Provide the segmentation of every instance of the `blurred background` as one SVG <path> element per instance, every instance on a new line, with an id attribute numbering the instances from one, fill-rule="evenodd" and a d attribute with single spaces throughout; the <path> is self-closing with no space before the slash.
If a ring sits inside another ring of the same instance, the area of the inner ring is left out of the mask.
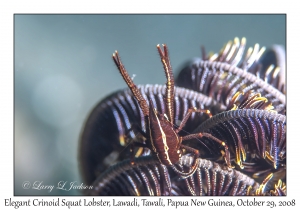
<path id="1" fill-rule="evenodd" d="M 280 15 L 27 15 L 15 14 L 14 19 L 14 155 L 14 195 L 80 195 L 80 191 L 76 190 L 42 189 L 31 189 L 34 184 L 38 187 L 56 186 L 61 181 L 69 183 L 76 182 L 79 186 L 81 182 L 78 164 L 78 145 L 80 134 L 89 113 L 96 104 L 107 95 L 119 89 L 127 87 L 114 64 L 111 57 L 113 51 L 118 50 L 126 68 L 131 75 L 135 74 L 134 83 L 139 84 L 165 84 L 165 78 L 162 66 L 156 48 L 157 44 L 167 43 L 169 49 L 170 57 L 175 76 L 186 62 L 201 55 L 200 46 L 204 45 L 208 51 L 218 52 L 225 43 L 235 37 L 247 37 L 247 48 L 259 42 L 260 46 L 270 47 L 274 44 L 286 46 L 286 15 Z M 30 185 L 29 189 L 23 189 Z"/>

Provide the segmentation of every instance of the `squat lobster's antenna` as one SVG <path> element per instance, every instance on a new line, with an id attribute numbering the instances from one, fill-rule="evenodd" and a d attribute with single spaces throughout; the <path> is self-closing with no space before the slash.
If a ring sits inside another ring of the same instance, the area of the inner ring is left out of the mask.
<path id="1" fill-rule="evenodd" d="M 149 116 L 149 109 L 148 105 L 146 101 L 143 97 L 141 93 L 132 80 L 125 68 L 121 61 L 121 60 L 117 51 L 114 52 L 112 56 L 114 61 L 122 76 L 125 81 L 135 97 L 139 104 L 141 108 L 143 113 L 145 116 Z"/>
<path id="2" fill-rule="evenodd" d="M 167 114 L 168 118 L 171 123 L 174 123 L 174 78 L 173 74 L 172 69 L 169 58 L 168 49 L 166 45 L 165 44 L 161 45 L 163 46 L 163 51 L 161 48 L 159 44 L 158 43 L 157 47 L 165 73 L 167 80 L 166 84 L 165 101 L 166 106 L 167 110 Z"/>

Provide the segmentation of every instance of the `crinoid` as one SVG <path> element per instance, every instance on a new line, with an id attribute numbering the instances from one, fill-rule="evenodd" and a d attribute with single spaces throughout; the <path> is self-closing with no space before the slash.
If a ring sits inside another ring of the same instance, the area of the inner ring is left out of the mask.
<path id="1" fill-rule="evenodd" d="M 245 46 L 245 39 L 242 39 L 242 44 L 240 44 L 239 39 L 236 38 L 234 44 L 230 42 L 217 54 L 210 57 L 203 56 L 204 60 L 200 59 L 195 59 L 186 67 L 180 72 L 176 80 L 176 85 L 182 87 L 194 90 L 204 94 L 225 105 L 227 105 L 236 92 L 245 92 L 252 90 L 264 96 L 276 107 L 275 110 L 280 113 L 285 113 L 286 105 L 285 96 L 282 90 L 285 90 L 285 83 L 284 76 L 285 72 L 273 63 L 280 63 L 277 61 L 267 61 L 270 56 L 270 50 L 268 50 L 266 55 L 263 54 L 264 48 L 259 49 L 259 44 L 255 45 L 254 49 L 250 48 L 243 59 L 243 55 Z"/>
<path id="2" fill-rule="evenodd" d="M 135 85 L 126 70 L 117 51 L 113 55 L 113 60 L 129 88 L 115 92 L 99 102 L 91 112 L 84 126 L 80 143 L 80 167 L 85 183 L 93 185 L 93 189 L 84 193 L 88 195 L 207 195 L 267 195 L 275 196 L 286 195 L 286 109 L 285 56 L 282 47 L 261 48 L 256 44 L 246 50 L 246 38 L 230 40 L 217 54 L 207 54 L 202 47 L 202 58 L 195 59 L 178 74 L 175 83 L 166 45 L 157 46 L 167 80 L 166 85 Z"/>
<path id="3" fill-rule="evenodd" d="M 198 159 L 197 169 L 195 173 L 186 179 L 182 179 L 179 175 L 175 173 L 159 162 L 158 159 L 153 156 L 148 156 L 144 157 L 135 158 L 135 165 L 131 165 L 130 160 L 128 159 L 120 162 L 111 167 L 98 177 L 93 184 L 93 189 L 86 192 L 89 195 L 154 195 L 158 196 L 167 195 L 245 195 L 258 189 L 259 188 L 259 184 L 249 177 L 236 170 L 225 167 L 211 161 L 203 159 Z M 179 163 L 181 167 L 192 168 L 194 160 L 192 156 L 184 155 Z"/>

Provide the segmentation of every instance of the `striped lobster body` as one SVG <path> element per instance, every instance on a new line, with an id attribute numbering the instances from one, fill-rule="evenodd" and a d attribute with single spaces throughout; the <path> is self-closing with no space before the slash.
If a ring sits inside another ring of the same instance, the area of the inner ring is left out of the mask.
<path id="1" fill-rule="evenodd" d="M 164 115 L 158 113 L 154 110 L 152 102 L 150 104 L 149 121 L 148 119 L 149 131 L 149 137 L 151 144 L 152 151 L 156 154 L 161 163 L 167 166 L 171 166 L 179 160 L 182 154 L 180 147 L 181 143 L 181 139 L 175 131 L 173 125 L 166 119 Z"/>

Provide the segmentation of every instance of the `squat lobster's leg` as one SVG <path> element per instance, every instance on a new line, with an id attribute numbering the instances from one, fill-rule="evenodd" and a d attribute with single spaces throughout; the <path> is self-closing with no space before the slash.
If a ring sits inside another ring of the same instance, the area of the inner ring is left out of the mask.
<path id="1" fill-rule="evenodd" d="M 199 155 L 199 151 L 195 149 L 185 145 L 182 145 L 179 147 L 183 148 L 188 151 L 191 152 L 195 155 L 194 160 L 194 162 L 191 168 L 193 169 L 190 171 L 194 171 L 198 166 L 199 165 L 197 159 L 198 161 Z"/>
<path id="2" fill-rule="evenodd" d="M 179 146 L 187 150 L 188 151 L 193 152 L 191 153 L 195 154 L 196 158 L 195 158 L 196 160 L 199 156 L 199 151 L 191 147 L 184 145 Z"/>
<path id="3" fill-rule="evenodd" d="M 208 133 L 200 133 L 196 134 L 192 134 L 185 136 L 181 138 L 182 141 L 200 137 L 201 138 L 204 136 L 213 140 L 217 142 L 223 146 L 225 150 L 225 161 L 227 165 L 231 168 L 234 168 L 231 166 L 230 159 L 230 154 L 228 150 L 228 148 L 225 142 L 222 141 Z M 187 113 L 184 117 L 180 125 L 176 131 L 176 133 L 179 133 L 182 129 L 193 112 L 199 112 L 207 114 L 211 119 L 212 115 L 209 110 L 196 109 L 195 107 L 191 108 L 190 108 Z M 184 148 L 188 146 L 186 146 L 182 145 L 180 146 Z M 187 149 L 191 151 L 192 148 Z M 194 153 L 195 155 L 195 149 L 193 149 Z M 199 153 L 199 152 L 197 149 L 196 151 Z M 198 155 L 199 157 L 199 154 Z"/>
<path id="4" fill-rule="evenodd" d="M 185 178 L 184 179 L 189 177 L 193 175 L 198 168 L 199 163 L 199 159 L 197 158 L 195 161 L 195 162 L 191 168 L 191 171 L 186 173 L 181 171 L 182 170 L 177 169 L 175 165 L 171 165 L 171 167 L 177 174 L 181 175 L 181 178 Z"/>
<path id="5" fill-rule="evenodd" d="M 200 113 L 204 113 L 208 115 L 210 119 L 212 116 L 212 115 L 209 110 L 196 109 L 195 107 L 188 109 L 188 111 L 186 115 L 184 117 L 180 124 L 180 126 L 176 129 L 176 133 L 179 133 L 182 129 L 186 123 L 188 119 L 191 115 L 192 113 L 196 112 Z"/>
<path id="6" fill-rule="evenodd" d="M 192 134 L 182 137 L 182 141 L 196 138 L 202 138 L 203 136 L 213 140 L 220 144 L 224 147 L 225 153 L 225 158 L 224 156 L 225 161 L 228 166 L 228 167 L 233 168 L 235 167 L 231 166 L 230 157 L 230 153 L 228 149 L 228 147 L 225 142 L 224 142 L 208 133 L 198 133 L 196 134 Z"/>

